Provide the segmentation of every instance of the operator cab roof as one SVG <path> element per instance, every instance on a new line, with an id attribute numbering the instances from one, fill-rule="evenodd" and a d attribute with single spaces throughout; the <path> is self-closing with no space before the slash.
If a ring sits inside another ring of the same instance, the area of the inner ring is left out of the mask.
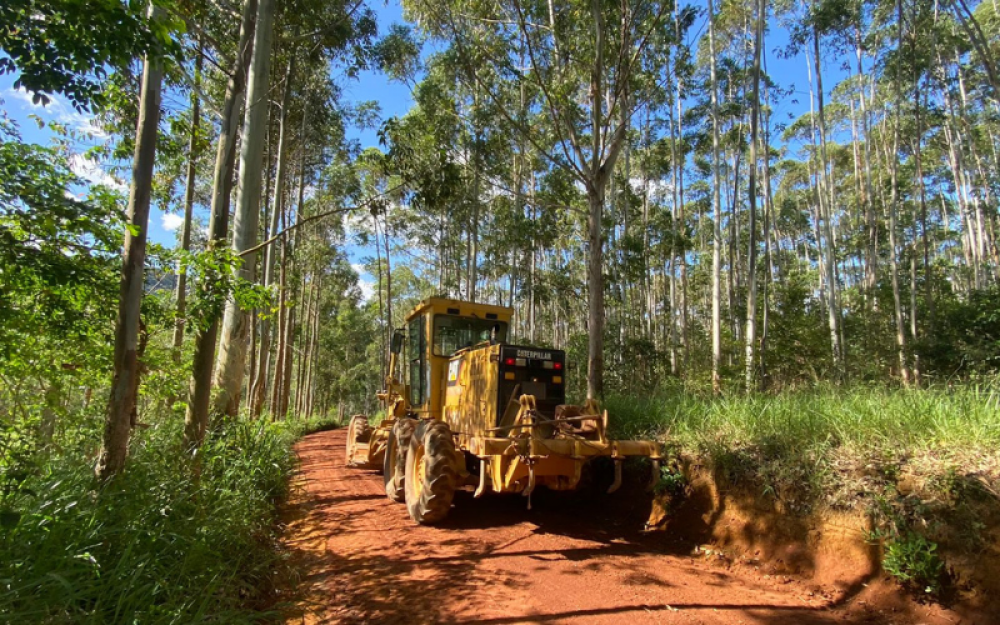
<path id="1" fill-rule="evenodd" d="M 513 312 L 513 308 L 488 304 L 476 303 L 440 297 L 432 297 L 422 301 L 413 308 L 405 317 L 407 322 L 427 312 L 444 315 L 450 315 L 510 322 Z"/>

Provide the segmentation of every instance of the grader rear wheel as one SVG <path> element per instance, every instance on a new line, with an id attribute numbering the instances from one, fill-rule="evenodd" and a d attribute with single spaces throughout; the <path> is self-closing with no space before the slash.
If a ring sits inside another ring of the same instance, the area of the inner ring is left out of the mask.
<path id="1" fill-rule="evenodd" d="M 365 443 L 366 430 L 368 429 L 368 421 L 366 415 L 353 415 L 349 422 L 345 449 L 346 465 L 350 467 L 355 467 L 367 464 L 367 461 L 359 461 L 357 457 L 361 445 Z"/>
<path id="2" fill-rule="evenodd" d="M 383 464 L 383 476 L 386 494 L 389 499 L 395 502 L 405 503 L 405 473 L 406 459 L 410 443 L 416 424 L 414 419 L 403 418 L 396 421 L 388 436 Z"/>
<path id="3" fill-rule="evenodd" d="M 432 421 L 418 424 L 411 439 L 406 459 L 405 480 L 405 498 L 409 514 L 419 524 L 432 524 L 440 521 L 446 517 L 450 509 L 457 483 L 457 473 L 454 465 L 456 456 L 454 441 L 447 424 L 440 421 Z"/>

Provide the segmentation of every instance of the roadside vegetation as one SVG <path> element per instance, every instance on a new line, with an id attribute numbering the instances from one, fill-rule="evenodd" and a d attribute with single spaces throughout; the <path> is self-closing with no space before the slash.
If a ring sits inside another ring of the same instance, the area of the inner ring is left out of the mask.
<path id="1" fill-rule="evenodd" d="M 884 543 L 884 570 L 921 593 L 940 592 L 945 566 L 939 543 L 961 553 L 974 553 L 986 547 L 984 529 L 1000 521 L 1000 380 L 992 376 L 964 384 L 920 389 L 890 389 L 880 385 L 845 388 L 821 386 L 769 395 L 713 397 L 680 388 L 643 398 L 615 396 L 607 402 L 616 435 L 627 437 L 650 436 L 664 441 L 679 466 L 704 468 L 728 488 L 737 488 L 773 505 L 781 513 L 804 516 L 833 511 L 859 512 L 872 520 L 869 541 Z"/>
<path id="2" fill-rule="evenodd" d="M 995 487 L 1000 485 L 1000 418 L 1000 388 L 996 379 L 950 388 L 911 390 L 880 387 L 813 388 L 772 395 L 732 396 L 717 398 L 683 391 L 662 392 L 648 398 L 614 397 L 607 402 L 608 412 L 615 415 L 614 432 L 624 437 L 652 436 L 665 441 L 675 453 L 706 461 L 726 472 L 735 481 L 751 480 L 774 494 L 787 494 L 786 502 L 794 507 L 821 504 L 835 508 L 854 508 L 859 502 L 857 495 L 865 491 L 857 476 L 868 474 L 873 478 L 895 476 L 910 470 L 925 478 L 958 474 L 984 478 Z"/>
<path id="3" fill-rule="evenodd" d="M 0 623 L 145 623 L 252 622 L 265 617 L 275 583 L 285 571 L 278 546 L 277 505 L 286 497 L 296 462 L 291 445 L 301 434 L 332 425 L 321 420 L 272 422 L 237 421 L 210 435 L 197 454 L 183 454 L 182 423 L 175 418 L 158 419 L 135 435 L 129 469 L 110 485 L 95 488 L 92 456 L 98 419 L 84 419 L 61 433 L 44 449 L 31 449 L 33 439 L 4 437 L 5 462 L 0 463 L 3 490 L 0 542 Z"/>

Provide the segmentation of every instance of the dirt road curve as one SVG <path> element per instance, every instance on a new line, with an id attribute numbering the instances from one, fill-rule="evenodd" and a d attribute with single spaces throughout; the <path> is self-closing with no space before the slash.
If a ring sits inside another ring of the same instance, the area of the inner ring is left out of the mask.
<path id="1" fill-rule="evenodd" d="M 939 624 L 960 622 L 954 614 L 937 608 L 926 608 L 867 589 L 817 588 L 802 580 L 765 575 L 754 568 L 695 551 L 695 545 L 672 542 L 665 532 L 643 533 L 635 515 L 608 505 L 603 508 L 569 507 L 549 498 L 535 501 L 534 511 L 526 511 L 525 500 L 519 496 L 472 498 L 471 493 L 458 493 L 450 518 L 439 528 L 415 526 L 402 505 L 390 502 L 384 495 L 381 477 L 373 472 L 343 467 L 345 431 L 338 430 L 306 436 L 296 447 L 303 463 L 288 516 L 287 546 L 300 571 L 297 606 L 288 614 L 287 623 L 589 623 L 741 623 L 794 624 L 860 623 Z"/>

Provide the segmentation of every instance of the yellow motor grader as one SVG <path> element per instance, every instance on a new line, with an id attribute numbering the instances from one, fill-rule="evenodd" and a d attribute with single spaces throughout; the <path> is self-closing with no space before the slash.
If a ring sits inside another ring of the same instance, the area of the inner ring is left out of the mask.
<path id="1" fill-rule="evenodd" d="M 539 485 L 558 491 L 576 490 L 592 459 L 603 456 L 614 459 L 615 475 L 608 493 L 621 487 L 623 460 L 634 455 L 651 458 L 654 480 L 659 473 L 660 445 L 651 441 L 611 440 L 607 437 L 608 415 L 592 401 L 583 406 L 565 404 L 565 351 L 513 345 L 506 343 L 512 308 L 430 297 L 418 305 L 406 316 L 406 330 L 396 330 L 392 338 L 386 389 L 377 395 L 385 410 L 385 417 L 375 425 L 362 415 L 353 416 L 349 422 L 345 461 L 351 466 L 382 469 L 387 497 L 407 505 L 410 516 L 419 524 L 433 524 L 448 515 L 456 488 L 466 485 L 474 486 L 477 499 L 487 491 L 522 494 L 528 498 Z M 408 372 L 405 383 L 397 372 L 401 365 Z"/>

